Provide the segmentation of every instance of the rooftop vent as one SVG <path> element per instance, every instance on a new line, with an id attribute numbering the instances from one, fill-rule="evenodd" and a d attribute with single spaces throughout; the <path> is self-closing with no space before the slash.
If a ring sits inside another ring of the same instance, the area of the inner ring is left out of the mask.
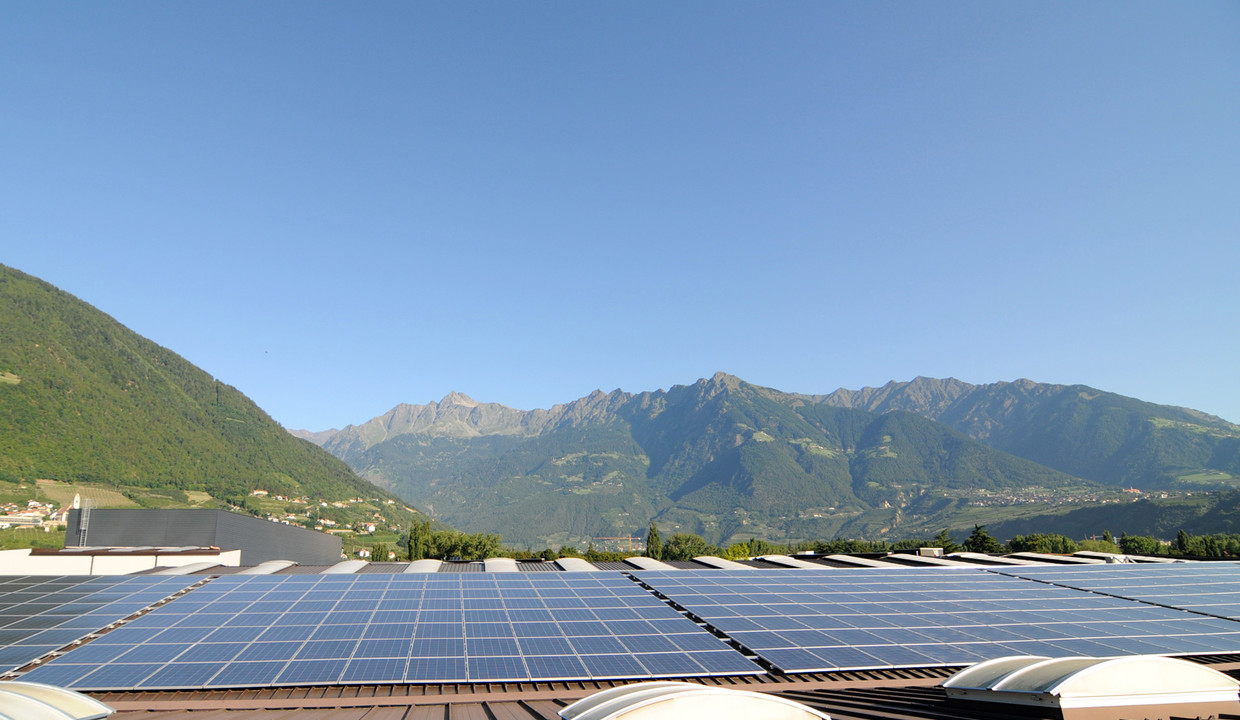
<path id="1" fill-rule="evenodd" d="M 443 563 L 440 560 L 427 558 L 413 561 L 409 564 L 403 572 L 406 573 L 438 573 Z"/>
<path id="2" fill-rule="evenodd" d="M 558 714 L 565 720 L 683 720 L 687 718 L 709 718 L 713 720 L 830 720 L 829 716 L 794 701 L 768 694 L 681 682 L 656 681 L 638 683 L 601 691 L 563 708 Z"/>
<path id="3" fill-rule="evenodd" d="M 563 571 L 571 571 L 596 572 L 600 570 L 592 564 L 581 558 L 571 557 L 564 557 L 554 561 Z"/>
<path id="4" fill-rule="evenodd" d="M 483 561 L 484 565 L 485 572 L 520 572 L 517 561 L 510 558 L 488 558 Z"/>
<path id="5" fill-rule="evenodd" d="M 1056 710 L 1064 720 L 1096 720 L 1121 717 L 1153 718 L 1218 716 L 1223 713 L 1240 715 L 1240 683 L 1217 671 L 1189 661 L 1159 656 L 1135 656 L 1111 658 L 1072 657 L 1056 658 L 1017 656 L 984 661 L 959 672 L 941 684 L 951 700 L 1025 706 Z"/>
<path id="6" fill-rule="evenodd" d="M 274 574 L 286 569 L 296 566 L 296 562 L 284 560 L 269 560 L 252 567 L 248 567 L 236 573 L 238 575 L 265 575 Z"/>
<path id="7" fill-rule="evenodd" d="M 355 574 L 361 571 L 370 564 L 364 560 L 344 560 L 323 570 L 321 574 Z"/>

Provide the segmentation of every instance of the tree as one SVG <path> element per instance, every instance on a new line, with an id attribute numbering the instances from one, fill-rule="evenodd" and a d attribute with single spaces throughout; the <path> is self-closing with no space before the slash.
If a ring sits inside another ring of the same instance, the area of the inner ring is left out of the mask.
<path id="1" fill-rule="evenodd" d="M 963 545 L 966 551 L 981 553 L 999 553 L 1004 552 L 1004 546 L 987 532 L 983 525 L 975 525 L 974 529 Z"/>
<path id="2" fill-rule="evenodd" d="M 406 553 L 410 561 L 428 558 L 431 532 L 431 524 L 429 519 L 416 520 L 412 522 L 406 545 Z"/>
<path id="3" fill-rule="evenodd" d="M 1119 549 L 1114 543 L 1103 540 L 1098 540 L 1086 539 L 1079 542 L 1079 550 L 1086 551 L 1112 553 L 1119 553 Z"/>
<path id="4" fill-rule="evenodd" d="M 659 531 L 654 521 L 651 521 L 646 540 L 646 556 L 657 560 L 662 559 L 663 551 L 663 543 L 661 539 Z"/>
<path id="5" fill-rule="evenodd" d="M 945 555 L 958 552 L 963 548 L 950 536 L 948 530 L 944 529 L 937 534 L 931 541 L 931 547 L 941 547 Z"/>
<path id="6" fill-rule="evenodd" d="M 695 534 L 678 533 L 670 536 L 663 549 L 663 560 L 690 560 L 694 557 L 714 554 L 718 551 L 711 546 L 701 537 Z"/>
<path id="7" fill-rule="evenodd" d="M 1035 533 L 1028 535 L 1019 535 L 1012 538 L 1009 542 L 1009 548 L 1014 552 L 1034 552 L 1052 554 L 1068 554 L 1075 553 L 1079 549 L 1077 543 L 1064 535 L 1054 534 Z"/>
<path id="8" fill-rule="evenodd" d="M 1164 552 L 1164 548 L 1158 540 L 1152 537 L 1144 536 L 1130 536 L 1123 532 L 1118 541 L 1118 546 L 1123 554 L 1144 555 L 1156 555 Z"/>
<path id="9" fill-rule="evenodd" d="M 1187 554 L 1188 552 L 1190 542 L 1189 537 L 1185 530 L 1181 528 L 1176 535 L 1175 547 L 1178 554 Z"/>

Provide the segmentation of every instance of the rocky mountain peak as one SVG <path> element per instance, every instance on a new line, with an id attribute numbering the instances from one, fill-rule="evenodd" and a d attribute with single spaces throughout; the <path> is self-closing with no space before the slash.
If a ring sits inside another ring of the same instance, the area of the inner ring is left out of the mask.
<path id="1" fill-rule="evenodd" d="M 442 407 L 457 406 L 469 408 L 473 408 L 479 406 L 479 402 L 474 400 L 466 394 L 455 391 L 451 391 L 438 403 Z"/>
<path id="2" fill-rule="evenodd" d="M 721 393 L 739 390 L 743 381 L 738 377 L 722 372 L 716 372 L 711 378 L 699 380 L 696 384 L 709 398 Z"/>

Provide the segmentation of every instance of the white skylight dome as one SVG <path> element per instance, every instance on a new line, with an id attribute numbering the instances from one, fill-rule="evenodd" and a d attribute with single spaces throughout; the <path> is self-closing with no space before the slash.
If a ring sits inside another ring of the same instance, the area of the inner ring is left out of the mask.
<path id="1" fill-rule="evenodd" d="M 1066 712 L 1075 709 L 1138 706 L 1175 706 L 1174 714 L 1190 716 L 1240 712 L 1240 683 L 1224 674 L 1198 663 L 1162 656 L 1138 655 L 1107 658 L 1074 657 L 1058 658 L 1026 657 L 1005 657 L 979 663 L 954 675 L 942 684 L 951 698 L 986 702 L 1057 707 Z"/>
<path id="2" fill-rule="evenodd" d="M 102 720 L 115 712 L 111 707 L 88 696 L 56 686 L 19 681 L 0 681 L 0 718 L 7 720 Z"/>
<path id="3" fill-rule="evenodd" d="M 562 709 L 558 714 L 565 720 L 684 720 L 688 718 L 709 718 L 713 720 L 830 720 L 829 716 L 797 702 L 768 694 L 681 682 L 655 681 L 623 686 L 596 693 Z"/>

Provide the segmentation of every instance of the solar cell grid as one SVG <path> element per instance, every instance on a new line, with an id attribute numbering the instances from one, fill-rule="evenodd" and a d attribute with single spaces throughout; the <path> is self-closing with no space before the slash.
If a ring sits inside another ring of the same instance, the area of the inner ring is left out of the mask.
<path id="1" fill-rule="evenodd" d="M 1240 564 L 1229 562 L 1206 563 L 1146 564 L 1116 564 L 1103 567 L 1089 566 L 1006 568 L 992 570 L 1001 574 L 1173 607 L 1240 620 Z"/>
<path id="2" fill-rule="evenodd" d="M 1078 654 L 1089 648 L 1094 654 L 1113 655 L 1157 647 L 1160 653 L 1240 652 L 1240 624 L 1197 617 L 1177 611 L 976 570 L 908 569 L 850 569 L 846 570 L 797 570 L 701 571 L 693 573 L 642 571 L 633 573 L 655 589 L 782 670 L 792 672 L 966 663 L 1009 654 Z M 737 607 L 752 613 L 738 615 Z"/>
<path id="3" fill-rule="evenodd" d="M 180 577 L 100 577 L 82 576 L 57 578 L 0 577 L 0 598 L 6 606 L 0 616 L 0 671 L 15 669 L 106 626 L 133 614 L 199 581 Z"/>
<path id="4" fill-rule="evenodd" d="M 565 573 L 556 575 L 456 574 L 449 576 L 225 576 L 176 601 L 99 639 L 131 646 L 136 662 L 98 650 L 78 657 L 72 652 L 25 676 L 34 682 L 45 676 L 75 689 L 244 686 L 258 684 L 564 679 L 760 673 L 760 668 L 620 574 Z M 620 640 L 633 633 L 694 640 L 653 642 L 648 650 L 630 651 Z M 140 654 L 156 644 L 180 648 L 178 655 L 165 658 L 152 670 L 150 656 Z M 102 674 L 94 658 L 106 658 L 112 669 Z M 160 633 L 173 632 L 176 642 L 160 643 Z M 630 662 L 611 660 L 611 654 L 624 653 Z M 263 671 L 253 676 L 240 671 L 243 666 Z M 277 598 L 285 610 L 277 613 L 272 606 Z"/>

